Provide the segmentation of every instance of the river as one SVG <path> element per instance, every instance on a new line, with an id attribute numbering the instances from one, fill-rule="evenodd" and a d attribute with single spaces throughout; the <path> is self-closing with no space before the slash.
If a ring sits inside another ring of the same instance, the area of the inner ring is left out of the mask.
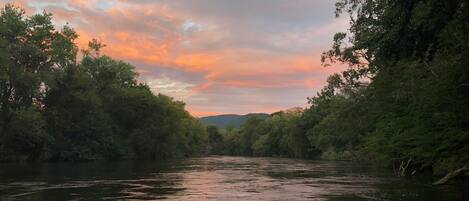
<path id="1" fill-rule="evenodd" d="M 59 200 L 154 200 L 158 199 L 195 201 L 200 200 L 329 200 L 334 201 L 383 200 L 440 201 L 469 200 L 469 185 L 460 180 L 449 185 L 437 186 L 431 186 L 431 178 L 426 177 L 418 178 L 396 178 L 386 169 L 348 162 L 315 161 L 279 158 L 258 158 L 213 156 L 208 157 L 183 159 L 162 162 L 148 161 L 134 161 L 75 163 L 17 164 L 0 164 L 0 200 L 42 200 L 46 201 Z"/>

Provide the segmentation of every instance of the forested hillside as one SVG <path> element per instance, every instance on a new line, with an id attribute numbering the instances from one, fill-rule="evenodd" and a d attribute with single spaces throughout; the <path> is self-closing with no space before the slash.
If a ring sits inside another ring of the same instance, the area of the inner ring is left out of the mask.
<path id="1" fill-rule="evenodd" d="M 219 128 L 225 129 L 229 127 L 238 128 L 243 124 L 250 118 L 252 117 L 256 117 L 262 119 L 266 119 L 269 115 L 270 114 L 262 113 L 252 113 L 244 115 L 229 114 L 210 116 L 200 118 L 201 121 L 206 125 L 210 125 L 215 126 Z"/>
<path id="2" fill-rule="evenodd" d="M 133 65 L 99 54 L 104 45 L 95 40 L 91 41 L 87 50 L 83 50 L 78 59 L 79 51 L 74 41 L 78 36 L 69 25 L 57 31 L 51 22 L 53 16 L 48 13 L 39 14 L 28 17 L 22 9 L 7 4 L 1 11 L 0 20 L 0 161 L 78 161 L 104 159 L 133 158 L 160 159 L 205 153 L 206 135 L 205 128 L 198 119 L 192 117 L 184 108 L 184 102 L 175 101 L 170 97 L 160 94 L 154 95 L 147 85 L 137 82 L 137 74 Z"/>

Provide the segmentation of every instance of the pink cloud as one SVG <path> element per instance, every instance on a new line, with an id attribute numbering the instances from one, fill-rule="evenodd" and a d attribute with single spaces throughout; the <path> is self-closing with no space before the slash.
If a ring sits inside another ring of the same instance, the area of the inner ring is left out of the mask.
<path id="1" fill-rule="evenodd" d="M 80 36 L 76 43 L 84 49 L 92 38 L 97 38 L 106 44 L 104 54 L 136 64 L 138 70 L 146 81 L 162 75 L 154 74 L 157 69 L 163 68 L 176 72 L 185 72 L 204 75 L 201 82 L 191 83 L 190 91 L 183 97 L 192 113 L 197 115 L 222 113 L 236 111 L 221 105 L 217 99 L 221 97 L 229 99 L 228 91 L 241 94 L 244 99 L 231 98 L 233 104 L 245 101 L 245 105 L 239 105 L 239 112 L 260 111 L 273 112 L 277 110 L 292 107 L 305 102 L 304 98 L 322 86 L 329 74 L 342 70 L 342 66 L 324 68 L 320 62 L 320 53 L 328 48 L 334 32 L 345 29 L 347 20 L 333 18 L 333 4 L 328 1 L 308 1 L 298 0 L 298 4 L 285 4 L 277 1 L 266 3 L 253 2 L 249 5 L 239 4 L 239 2 L 225 1 L 210 3 L 200 0 L 199 4 L 192 2 L 143 2 L 118 0 L 108 4 L 93 0 L 72 0 L 65 2 L 51 0 L 42 2 L 46 10 L 53 13 L 58 21 L 70 22 Z M 293 99 L 284 104 L 268 101 L 284 94 L 285 88 L 298 89 Z M 22 6 L 29 8 L 33 5 L 43 5 L 33 1 L 19 1 Z M 254 97 L 243 94 L 253 92 L 260 94 L 255 101 L 244 100 Z M 182 77 L 179 83 L 188 83 L 190 79 Z M 233 11 L 231 6 L 239 6 L 241 10 Z M 327 13 L 327 17 L 315 16 L 322 13 Z M 199 101 L 202 96 L 208 97 L 204 102 Z"/>

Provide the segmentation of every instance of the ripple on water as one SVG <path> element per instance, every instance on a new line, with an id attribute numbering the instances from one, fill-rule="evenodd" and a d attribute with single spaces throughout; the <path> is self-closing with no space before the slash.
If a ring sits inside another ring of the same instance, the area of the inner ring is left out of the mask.
<path id="1" fill-rule="evenodd" d="M 450 186 L 444 189 L 435 188 L 430 185 L 400 178 L 387 177 L 382 174 L 374 174 L 372 170 L 366 167 L 344 162 L 309 161 L 279 158 L 214 157 L 206 157 L 181 160 L 169 161 L 162 165 L 156 162 L 130 161 L 109 165 L 60 166 L 46 167 L 41 171 L 33 173 L 24 172 L 23 176 L 8 176 L 8 169 L 0 169 L 5 174 L 0 174 L 0 200 L 94 200 L 98 199 L 111 200 L 157 200 L 161 199 L 186 201 L 209 200 L 418 200 L 458 200 L 458 191 Z M 48 169 L 66 169 L 61 174 Z"/>

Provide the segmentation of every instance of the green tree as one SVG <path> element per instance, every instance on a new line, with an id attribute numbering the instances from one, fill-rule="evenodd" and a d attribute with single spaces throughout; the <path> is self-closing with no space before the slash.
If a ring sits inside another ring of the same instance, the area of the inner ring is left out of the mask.
<path id="1" fill-rule="evenodd" d="M 65 160 L 69 161 L 101 159 L 111 157 L 116 154 L 114 142 L 110 125 L 110 117 L 103 110 L 101 100 L 97 94 L 95 85 L 94 85 L 90 76 L 76 68 L 72 68 L 65 71 L 63 75 L 56 78 L 55 86 L 49 90 L 45 100 L 48 129 L 50 133 L 54 136 L 55 142 L 53 160 Z"/>
<path id="2" fill-rule="evenodd" d="M 469 50 L 467 33 L 469 29 L 467 19 L 469 11 L 465 1 L 412 0 L 408 1 L 350 1 L 342 0 L 337 3 L 337 15 L 347 11 L 352 20 L 349 34 L 339 33 L 334 37 L 333 48 L 323 54 L 323 62 L 342 62 L 349 65 L 349 69 L 342 76 L 355 88 L 365 79 L 371 81 L 364 90 L 360 88 L 358 96 L 346 96 L 350 101 L 366 103 L 356 107 L 360 111 L 369 111 L 357 118 L 370 126 L 363 126 L 364 142 L 364 155 L 368 158 L 390 161 L 396 165 L 410 163 L 410 170 L 430 169 L 437 173 L 447 171 L 467 164 L 469 135 L 468 129 L 469 99 L 467 91 L 468 75 L 468 61 L 467 57 Z M 339 120 L 346 121 L 354 119 L 337 116 Z M 324 124 L 323 128 L 330 127 Z M 361 97 L 366 97 L 364 102 Z"/>
<path id="3" fill-rule="evenodd" d="M 55 30 L 51 22 L 51 14 L 47 13 L 37 14 L 30 17 L 24 16 L 25 11 L 10 4 L 6 4 L 0 11 L 0 147 L 13 150 L 4 150 L 4 153 L 12 151 L 27 156 L 28 160 L 35 160 L 45 153 L 39 152 L 26 154 L 27 150 L 32 151 L 44 151 L 44 142 L 49 139 L 43 131 L 43 125 L 41 110 L 44 105 L 43 100 L 50 83 L 50 77 L 56 69 L 60 69 L 75 63 L 77 49 L 73 41 L 77 36 L 73 30 L 66 26 L 60 31 Z M 20 122 L 24 122 L 24 128 L 31 128 L 30 132 L 21 128 Z M 21 144 L 7 144 L 12 140 Z M 28 143 L 27 135 L 31 137 Z M 37 120 L 37 124 L 30 121 Z M 0 158 L 8 157 L 7 155 Z"/>
<path id="4" fill-rule="evenodd" d="M 46 134 L 44 118 L 37 108 L 29 108 L 25 109 L 16 110 L 11 120 L 11 123 L 8 130 L 5 132 L 2 140 L 3 142 L 0 148 L 0 160 L 18 161 L 37 161 L 46 157 L 47 151 L 47 147 L 51 141 L 50 136 Z"/>
<path id="5" fill-rule="evenodd" d="M 255 143 L 259 136 L 259 135 L 264 132 L 261 130 L 264 128 L 259 126 L 263 123 L 263 120 L 259 118 L 255 117 L 251 117 L 247 119 L 247 121 L 241 126 L 240 133 L 240 150 L 242 155 L 251 156 L 253 155 L 253 151 L 252 147 L 254 143 Z"/>
<path id="6" fill-rule="evenodd" d="M 210 125 L 206 127 L 206 131 L 208 135 L 208 144 L 211 150 L 210 149 L 210 153 L 215 154 L 221 154 L 223 149 L 223 137 L 216 126 L 212 126 Z"/>

